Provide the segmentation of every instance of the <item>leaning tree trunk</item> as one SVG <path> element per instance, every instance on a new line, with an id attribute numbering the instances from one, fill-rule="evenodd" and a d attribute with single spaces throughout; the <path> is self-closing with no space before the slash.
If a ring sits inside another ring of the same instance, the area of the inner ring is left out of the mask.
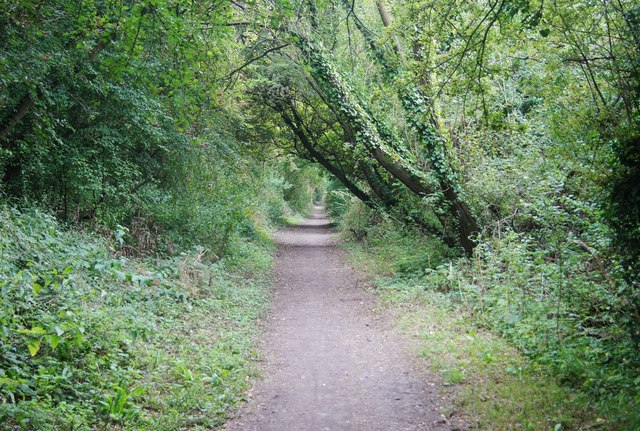
<path id="1" fill-rule="evenodd" d="M 398 87 L 398 95 L 403 107 L 407 123 L 416 131 L 426 152 L 431 166 L 438 180 L 438 185 L 448 203 L 449 211 L 458 224 L 458 233 L 460 237 L 460 244 L 469 254 L 476 244 L 469 238 L 479 231 L 478 223 L 466 202 L 460 196 L 459 176 L 452 167 L 446 153 L 446 141 L 441 134 L 429 114 L 432 110 L 427 106 L 428 99 L 418 87 L 412 84 L 406 84 Z M 354 16 L 354 21 L 356 26 L 365 39 L 368 50 L 376 62 L 381 66 L 383 78 L 388 82 L 393 82 L 400 72 L 397 67 L 398 62 L 388 57 L 383 48 L 378 45 L 373 35 L 358 18 Z M 386 28 L 391 25 L 391 20 L 388 12 L 382 0 L 377 0 L 376 4 L 383 24 Z M 402 50 L 398 39 L 393 37 L 393 47 L 398 56 L 402 58 Z M 353 4 L 347 0 L 343 0 L 343 4 L 349 11 Z"/>
<path id="2" fill-rule="evenodd" d="M 376 160 L 379 164 L 383 168 L 415 194 L 422 196 L 431 195 L 436 191 L 425 177 L 424 173 L 410 164 L 393 148 L 398 146 L 397 142 L 388 142 L 389 136 L 385 141 L 376 126 L 376 121 L 365 109 L 342 80 L 340 76 L 326 58 L 322 50 L 302 35 L 291 33 L 293 41 L 302 52 L 312 75 L 322 86 L 328 101 L 338 108 L 339 114 L 347 120 L 354 133 L 355 141 L 352 145 L 354 151 L 368 154 Z M 440 187 L 448 200 L 453 199 L 451 211 L 457 219 L 460 235 L 459 244 L 467 253 L 471 253 L 476 244 L 468 237 L 477 230 L 477 225 L 467 206 L 458 199 L 457 191 L 439 178 L 440 182 Z"/>
<path id="3" fill-rule="evenodd" d="M 307 134 L 302 128 L 300 123 L 296 118 L 292 118 L 283 108 L 279 108 L 280 115 L 286 125 L 289 127 L 308 153 L 310 157 L 321 165 L 330 173 L 340 181 L 352 194 L 366 205 L 374 210 L 378 208 L 373 198 L 366 193 L 347 177 L 346 173 L 337 167 L 328 159 L 314 147 Z"/>

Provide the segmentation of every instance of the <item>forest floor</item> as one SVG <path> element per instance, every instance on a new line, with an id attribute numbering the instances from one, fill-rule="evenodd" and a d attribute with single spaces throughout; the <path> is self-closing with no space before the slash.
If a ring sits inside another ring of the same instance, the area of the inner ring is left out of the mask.
<path id="1" fill-rule="evenodd" d="M 309 219 L 278 232 L 276 239 L 279 247 L 276 266 L 277 283 L 271 310 L 260 350 L 265 359 L 262 368 L 263 379 L 258 381 L 248 396 L 248 401 L 227 425 L 226 430 L 451 430 L 462 428 L 456 419 L 443 415 L 449 400 L 440 390 L 439 377 L 419 366 L 410 352 L 402 335 L 397 332 L 388 316 L 376 309 L 376 297 L 357 273 L 346 264 L 345 253 L 338 246 L 335 232 L 321 207 L 316 207 Z"/>

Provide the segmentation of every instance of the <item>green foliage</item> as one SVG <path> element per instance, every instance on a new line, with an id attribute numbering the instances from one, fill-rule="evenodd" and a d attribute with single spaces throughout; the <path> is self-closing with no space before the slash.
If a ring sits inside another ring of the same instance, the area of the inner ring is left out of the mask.
<path id="1" fill-rule="evenodd" d="M 316 166 L 302 163 L 303 162 L 293 160 L 282 167 L 283 176 L 287 180 L 288 186 L 283 197 L 294 212 L 304 215 L 308 214 L 311 209 L 312 203 L 321 201 L 323 197 L 325 185 L 325 178 L 322 171 Z"/>
<path id="2" fill-rule="evenodd" d="M 637 271 L 640 266 L 640 137 L 626 139 L 626 140 L 617 144 L 616 152 L 619 162 L 619 166 L 614 175 L 611 199 L 611 205 L 609 217 L 610 222 L 615 228 L 617 242 L 621 249 L 623 257 L 627 260 L 628 274 L 632 282 L 639 282 L 636 279 Z"/>
<path id="3" fill-rule="evenodd" d="M 193 429 L 219 423 L 247 385 L 245 377 L 253 371 L 247 366 L 255 320 L 263 312 L 267 298 L 265 276 L 271 262 L 263 247 L 243 257 L 214 263 L 203 250 L 183 254 L 170 259 L 144 261 L 113 257 L 109 252 L 110 244 L 95 237 L 61 229 L 53 218 L 35 209 L 20 211 L 5 206 L 1 211 L 0 322 L 0 420 L 3 430 L 18 427 L 25 429 L 52 430 L 109 428 L 170 430 L 190 424 Z M 250 281 L 236 273 L 250 271 L 257 277 Z"/>
<path id="4" fill-rule="evenodd" d="M 2 65 L 1 106 L 0 169 L 3 173 L 3 189 L 11 198 L 27 197 L 52 211 L 65 222 L 90 224 L 113 230 L 120 224 L 130 230 L 125 239 L 128 253 L 172 252 L 202 244 L 219 257 L 236 253 L 244 238 L 257 239 L 264 227 L 283 218 L 290 208 L 303 213 L 311 202 L 310 193 L 318 174 L 301 181 L 285 162 L 267 162 L 270 150 L 255 152 L 246 146 L 242 136 L 250 127 L 236 107 L 237 99 L 218 107 L 221 96 L 212 66 L 231 44 L 226 42 L 228 27 L 219 24 L 230 18 L 228 6 L 219 3 L 191 5 L 170 1 L 131 5 L 122 2 L 77 4 L 61 1 L 43 5 L 2 3 Z M 21 113 L 22 102 L 27 102 L 28 109 Z M 200 27 L 205 20 L 211 27 Z M 271 198 L 261 202 L 262 194 Z"/>
<path id="5" fill-rule="evenodd" d="M 350 210 L 353 198 L 351 194 L 334 179 L 330 179 L 327 184 L 325 201 L 328 214 L 335 220 L 340 220 L 345 213 Z"/>
<path id="6" fill-rule="evenodd" d="M 563 386 L 551 376 L 541 371 L 538 365 L 530 361 L 504 339 L 478 326 L 466 307 L 445 294 L 424 289 L 420 284 L 414 284 L 403 279 L 392 283 L 380 283 L 383 303 L 398 315 L 401 328 L 408 334 L 417 336 L 414 340 L 419 349 L 419 354 L 440 377 L 446 393 L 453 398 L 453 405 L 446 410 L 456 414 L 451 420 L 454 424 L 457 416 L 472 427 L 480 429 L 530 429 L 534 430 L 579 429 L 603 425 L 603 419 L 595 416 L 583 395 Z"/>
<path id="7" fill-rule="evenodd" d="M 398 281 L 441 295 L 466 310 L 481 325 L 501 334 L 542 367 L 598 404 L 611 424 L 632 428 L 638 419 L 623 406 L 638 402 L 640 295 L 638 287 L 638 130 L 640 82 L 639 8 L 634 2 L 514 1 L 484 2 L 412 1 L 390 3 L 394 23 L 382 27 L 374 2 L 346 3 L 347 12 L 330 2 L 250 2 L 249 7 L 218 1 L 183 2 L 176 0 L 87 2 L 0 0 L 0 189 L 15 206 L 2 207 L 0 263 L 1 414 L 6 424 L 36 429 L 145 428 L 167 429 L 215 426 L 244 385 L 248 332 L 264 300 L 263 286 L 233 275 L 237 271 L 260 272 L 267 263 L 268 231 L 323 198 L 347 234 L 367 243 Z M 102 234 L 103 240 L 63 229 L 48 215 Z M 476 254 L 466 260 L 444 245 L 455 236 L 468 252 L 478 244 Z M 467 379 L 459 364 L 452 364 L 445 375 L 453 383 Z M 314 162 L 336 176 L 328 182 Z M 172 331 L 181 321 L 190 332 Z"/>
<path id="8" fill-rule="evenodd" d="M 323 180 L 318 171 L 287 156 L 276 156 L 267 144 L 257 150 L 238 95 L 225 99 L 220 78 L 233 66 L 225 61 L 234 58 L 230 6 L 226 3 L 161 0 L 150 2 L 0 2 L 0 168 L 3 192 L 14 205 L 1 207 L 0 266 L 0 421 L 7 429 L 148 429 L 207 428 L 219 423 L 245 387 L 253 326 L 266 301 L 265 273 L 270 265 L 268 230 L 296 212 L 305 213 Z M 53 217 L 72 225 L 82 224 L 86 234 L 63 229 Z"/>
<path id="9" fill-rule="evenodd" d="M 534 362 L 536 368 L 576 391 L 584 399 L 571 409 L 586 408 L 587 403 L 595 404 L 598 416 L 613 428 L 636 429 L 640 421 L 635 408 L 640 392 L 637 376 L 640 370 L 634 333 L 635 316 L 629 313 L 629 296 L 622 269 L 606 274 L 596 250 L 573 237 L 565 237 L 561 223 L 577 223 L 565 209 L 547 208 L 546 231 L 541 239 L 536 237 L 541 231 L 520 235 L 508 227 L 481 239 L 473 259 L 461 259 L 451 255 L 444 246 L 415 232 L 408 232 L 388 220 L 371 225 L 371 216 L 361 212 L 359 216 L 369 226 L 365 231 L 365 260 L 375 274 L 392 277 L 379 285 L 383 291 L 414 289 L 427 295 L 442 295 L 451 306 L 460 308 L 476 326 L 498 333 Z M 591 223 L 590 238 L 608 234 L 606 227 Z M 358 223 L 348 216 L 342 220 L 347 231 Z M 456 371 L 449 371 L 444 377 L 455 380 L 459 377 Z M 439 301 L 428 306 L 438 307 Z"/>

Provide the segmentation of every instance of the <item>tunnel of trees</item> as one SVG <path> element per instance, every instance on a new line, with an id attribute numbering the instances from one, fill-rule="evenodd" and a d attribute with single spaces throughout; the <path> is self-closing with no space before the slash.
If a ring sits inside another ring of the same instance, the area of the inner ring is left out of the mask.
<path id="1" fill-rule="evenodd" d="M 640 8 L 634 0 L 486 0 L 474 1 L 270 0 L 266 1 L 96 0 L 0 0 L 0 189 L 2 204 L 0 251 L 0 421 L 37 429 L 76 429 L 74 423 L 135 421 L 121 411 L 105 415 L 90 400 L 100 396 L 63 378 L 35 379 L 34 374 L 60 375 L 85 365 L 80 358 L 89 354 L 101 370 L 101 346 L 87 345 L 80 335 L 65 339 L 76 327 L 89 326 L 50 310 L 51 304 L 86 300 L 84 295 L 39 292 L 45 286 L 73 286 L 74 265 L 94 271 L 100 259 L 109 260 L 113 273 L 120 274 L 113 256 L 164 259 L 200 247 L 211 262 L 233 260 L 264 240 L 265 232 L 294 213 L 304 214 L 313 200 L 324 199 L 331 214 L 357 239 L 366 241 L 368 227 L 384 223 L 415 237 L 438 240 L 447 251 L 447 264 L 468 272 L 469 287 L 490 279 L 493 313 L 477 311 L 528 355 L 598 402 L 620 405 L 637 404 L 640 391 Z M 85 249 L 73 251 L 66 238 L 68 229 L 103 238 L 112 244 L 108 256 L 99 259 Z M 57 426 L 47 422 L 53 411 L 66 415 Z M 628 412 L 613 421 L 634 428 Z"/>

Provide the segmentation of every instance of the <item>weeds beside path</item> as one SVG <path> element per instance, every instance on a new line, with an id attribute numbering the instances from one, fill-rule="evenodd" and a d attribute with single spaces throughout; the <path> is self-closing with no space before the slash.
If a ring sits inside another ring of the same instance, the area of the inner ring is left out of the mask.
<path id="1" fill-rule="evenodd" d="M 345 245 L 352 264 L 367 275 L 377 287 L 380 307 L 393 315 L 399 328 L 411 338 L 415 356 L 420 358 L 429 369 L 439 374 L 446 391 L 454 401 L 451 408 L 464 417 L 474 430 L 532 430 L 607 429 L 605 419 L 598 418 L 589 407 L 588 401 L 561 385 L 502 338 L 475 323 L 469 312 L 446 295 L 426 289 L 423 282 L 400 276 L 394 276 L 389 259 L 376 252 L 374 248 L 351 242 Z"/>
<path id="2" fill-rule="evenodd" d="M 241 397 L 255 371 L 251 361 L 257 321 L 266 309 L 269 297 L 271 257 L 266 246 L 245 243 L 243 252 L 228 260 L 212 261 L 202 250 L 163 258 L 116 258 L 106 242 L 98 237 L 63 228 L 51 217 L 38 211 L 21 212 L 15 209 L 0 208 L 0 430 L 76 431 L 101 430 L 204 430 L 221 424 L 230 409 Z"/>

